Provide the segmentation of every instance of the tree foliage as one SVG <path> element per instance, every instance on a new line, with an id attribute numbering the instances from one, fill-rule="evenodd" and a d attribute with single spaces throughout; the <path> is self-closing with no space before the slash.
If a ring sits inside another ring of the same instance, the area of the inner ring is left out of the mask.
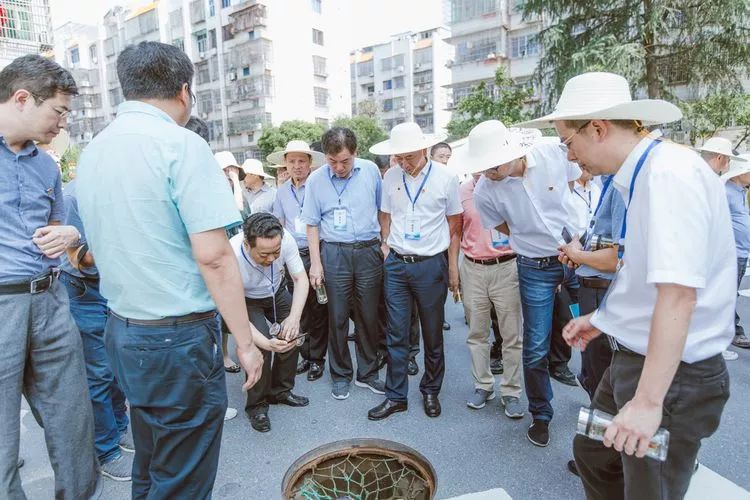
<path id="1" fill-rule="evenodd" d="M 454 111 L 453 116 L 447 127 L 451 140 L 462 138 L 468 135 L 471 129 L 480 122 L 492 119 L 497 119 L 509 126 L 525 119 L 526 115 L 524 110 L 526 101 L 531 97 L 533 92 L 530 88 L 515 86 L 506 73 L 504 67 L 500 66 L 496 71 L 494 79 L 494 95 L 487 91 L 486 82 L 482 82 L 471 90 L 470 94 L 460 100 Z"/>
<path id="2" fill-rule="evenodd" d="M 623 75 L 637 89 L 644 91 L 651 98 L 671 98 L 673 85 L 688 85 L 692 88 L 734 90 L 740 89 L 740 78 L 750 72 L 750 2 L 743 0 L 704 1 L 696 0 L 599 0 L 526 0 L 523 9 L 524 18 L 529 20 L 544 16 L 552 24 L 539 33 L 538 42 L 544 50 L 534 78 L 542 85 L 547 102 L 542 103 L 543 112 L 555 105 L 565 83 L 571 77 L 586 71 L 610 71 Z"/>
<path id="3" fill-rule="evenodd" d="M 696 139 L 706 139 L 716 134 L 717 130 L 733 125 L 740 127 L 740 133 L 738 138 L 735 142 L 735 148 L 739 147 L 750 135 L 750 95 L 745 95 L 727 92 L 719 92 L 693 102 L 686 102 L 681 104 L 684 115 L 684 119 L 689 133 L 691 143 L 695 144 Z"/>
<path id="4" fill-rule="evenodd" d="M 65 152 L 60 159 L 60 165 L 63 182 L 69 182 L 75 176 L 75 172 L 81 151 L 80 147 L 76 145 L 71 145 Z"/>
<path id="5" fill-rule="evenodd" d="M 334 120 L 333 125 L 336 126 L 349 128 L 354 132 L 357 138 L 358 148 L 358 156 L 364 158 L 372 160 L 374 156 L 369 152 L 369 148 L 374 144 L 383 140 L 387 139 L 387 134 L 380 126 L 375 118 L 371 116 L 359 115 L 351 118 L 342 116 Z"/>
<path id="6" fill-rule="evenodd" d="M 277 127 L 264 127 L 261 137 L 258 140 L 257 144 L 262 154 L 263 158 L 276 151 L 283 150 L 288 142 L 292 140 L 304 140 L 309 143 L 319 141 L 325 130 L 323 126 L 318 124 L 297 120 L 283 122 Z"/>

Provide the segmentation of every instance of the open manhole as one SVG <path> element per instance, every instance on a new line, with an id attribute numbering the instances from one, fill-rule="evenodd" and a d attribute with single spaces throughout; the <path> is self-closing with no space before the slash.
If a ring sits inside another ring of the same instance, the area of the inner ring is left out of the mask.
<path id="1" fill-rule="evenodd" d="M 282 495 L 285 500 L 383 500 L 387 499 L 430 500 L 436 494 L 437 480 L 435 470 L 426 458 L 411 448 L 396 442 L 378 439 L 349 439 L 323 445 L 307 453 L 295 461 L 285 474 L 282 485 Z"/>

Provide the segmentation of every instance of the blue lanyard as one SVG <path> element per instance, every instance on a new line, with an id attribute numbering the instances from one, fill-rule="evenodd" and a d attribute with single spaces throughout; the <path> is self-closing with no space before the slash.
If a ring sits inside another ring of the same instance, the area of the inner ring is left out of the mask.
<path id="1" fill-rule="evenodd" d="M 412 198 L 409 188 L 406 182 L 405 174 L 406 173 L 402 172 L 402 179 L 405 190 L 408 197 L 412 205 L 412 210 L 413 210 L 430 175 L 432 167 L 432 162 L 430 161 L 429 167 L 427 172 L 420 186 L 415 198 Z"/>
<path id="2" fill-rule="evenodd" d="M 296 191 L 293 185 L 294 184 L 290 184 L 290 189 L 292 194 L 300 209 L 302 209 L 304 204 L 304 200 L 305 198 L 303 195 L 301 203 L 298 197 Z M 301 186 L 304 187 L 304 186 L 305 185 Z"/>
<path id="3" fill-rule="evenodd" d="M 630 185 L 628 203 L 625 208 L 621 230 L 618 251 L 618 257 L 621 261 L 625 250 L 624 245 L 624 241 L 627 230 L 627 216 L 630 204 L 632 200 L 636 180 L 651 150 L 658 146 L 661 142 L 657 140 L 651 141 L 651 143 L 641 156 L 638 161 L 634 170 Z"/>
<path id="4" fill-rule="evenodd" d="M 598 214 L 605 198 L 606 194 L 614 176 L 610 175 L 604 182 L 602 191 L 596 207 L 589 225 L 589 229 L 593 229 L 597 219 Z"/>
<path id="5" fill-rule="evenodd" d="M 265 278 L 270 281 L 272 295 L 273 309 L 274 323 L 278 322 L 277 321 L 276 306 L 275 300 L 274 281 L 274 270 L 273 261 L 271 264 L 271 277 L 266 276 L 263 272 L 255 267 L 248 258 L 244 250 L 244 245 L 240 245 L 242 255 L 251 268 L 260 274 Z"/>
<path id="6" fill-rule="evenodd" d="M 329 166 L 329 179 L 334 190 L 338 196 L 338 205 L 341 206 L 341 198 L 347 187 L 349 183 L 352 179 L 354 175 L 354 167 L 351 171 L 349 176 L 344 184 L 343 188 L 339 191 L 334 183 L 333 178 L 334 176 L 330 175 L 332 172 Z"/>

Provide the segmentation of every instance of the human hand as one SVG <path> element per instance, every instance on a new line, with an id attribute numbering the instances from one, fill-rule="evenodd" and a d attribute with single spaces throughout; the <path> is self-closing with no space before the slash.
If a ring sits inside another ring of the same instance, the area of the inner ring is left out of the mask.
<path id="1" fill-rule="evenodd" d="M 247 391 L 254 386 L 261 376 L 262 368 L 264 362 L 263 355 L 260 351 L 257 346 L 253 345 L 249 347 L 245 347 L 237 346 L 236 353 L 240 364 L 247 374 L 247 379 L 241 388 L 245 391 Z"/>
<path id="2" fill-rule="evenodd" d="M 663 404 L 656 404 L 641 400 L 636 396 L 622 407 L 607 429 L 604 435 L 604 444 L 608 447 L 613 447 L 619 452 L 623 452 L 629 455 L 634 455 L 639 458 L 644 457 L 649 447 L 650 441 L 657 431 L 662 420 Z"/>
<path id="3" fill-rule="evenodd" d="M 384 243 L 381 243 L 381 250 L 383 254 L 384 258 L 384 262 L 388 256 L 390 252 L 390 248 L 386 242 L 382 242 Z"/>
<path id="4" fill-rule="evenodd" d="M 453 266 L 449 266 L 449 288 L 454 294 L 460 290 L 460 281 L 459 272 L 457 268 Z"/>
<path id="5" fill-rule="evenodd" d="M 32 240 L 42 252 L 45 255 L 50 258 L 56 258 L 63 254 L 65 250 L 78 244 L 80 240 L 80 233 L 75 227 L 67 225 L 51 225 L 37 229 L 32 236 Z"/>
<path id="6" fill-rule="evenodd" d="M 281 326 L 282 329 L 279 338 L 287 340 L 297 337 L 299 335 L 300 327 L 300 318 L 289 315 L 286 319 L 282 321 Z"/>
<path id="7" fill-rule="evenodd" d="M 311 262 L 311 265 L 309 275 L 311 285 L 313 289 L 316 289 L 324 284 L 324 275 L 322 266 L 320 262 Z"/>
<path id="8" fill-rule="evenodd" d="M 571 268 L 577 267 L 580 261 L 579 254 L 583 249 L 583 247 L 577 234 L 576 234 L 569 244 L 563 245 L 558 248 L 559 254 L 558 260 L 564 264 Z"/>
<path id="9" fill-rule="evenodd" d="M 592 325 L 590 320 L 593 313 L 571 320 L 563 329 L 562 335 L 567 344 L 572 347 L 577 347 L 584 351 L 589 342 L 601 334 L 601 331 Z"/>

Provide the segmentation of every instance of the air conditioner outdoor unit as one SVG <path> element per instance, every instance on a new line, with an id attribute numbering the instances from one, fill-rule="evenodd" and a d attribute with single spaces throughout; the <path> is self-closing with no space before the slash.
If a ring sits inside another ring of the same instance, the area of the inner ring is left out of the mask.
<path id="1" fill-rule="evenodd" d="M 447 62 L 446 60 L 445 66 L 448 68 L 452 67 L 454 65 L 454 61 L 452 60 L 448 60 Z"/>
<path id="2" fill-rule="evenodd" d="M 414 67 L 416 68 L 414 69 L 419 69 L 421 67 L 421 63 L 415 63 Z"/>
<path id="3" fill-rule="evenodd" d="M 81 86 L 83 87 L 87 87 L 90 86 L 90 82 L 87 80 L 82 80 L 81 82 Z"/>
<path id="4" fill-rule="evenodd" d="M 201 113 L 201 118 L 203 119 L 207 119 L 208 117 L 208 113 L 204 112 L 205 113 Z"/>
<path id="5" fill-rule="evenodd" d="M 199 55 L 200 59 L 204 59 L 206 55 L 205 52 L 201 51 L 200 53 L 199 51 Z"/>
<path id="6" fill-rule="evenodd" d="M 367 76 L 371 77 L 374 77 L 374 73 L 371 73 Z"/>
<path id="7" fill-rule="evenodd" d="M 428 110 L 432 110 L 433 109 L 433 105 L 432 104 L 428 104 L 427 107 Z"/>
<path id="8" fill-rule="evenodd" d="M 237 78 L 237 73 L 235 72 L 230 72 L 228 76 L 230 81 L 235 81 Z"/>

